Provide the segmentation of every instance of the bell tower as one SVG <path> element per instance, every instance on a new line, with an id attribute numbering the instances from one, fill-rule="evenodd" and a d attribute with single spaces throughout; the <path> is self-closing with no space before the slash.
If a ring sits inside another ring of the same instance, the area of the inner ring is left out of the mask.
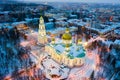
<path id="1" fill-rule="evenodd" d="M 44 44 L 47 43 L 46 31 L 44 21 L 43 17 L 41 16 L 39 21 L 39 25 L 38 36 L 38 43 Z"/>

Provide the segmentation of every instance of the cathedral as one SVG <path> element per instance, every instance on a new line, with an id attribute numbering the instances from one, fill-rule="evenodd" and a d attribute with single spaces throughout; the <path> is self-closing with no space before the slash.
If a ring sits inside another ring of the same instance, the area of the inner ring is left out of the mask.
<path id="1" fill-rule="evenodd" d="M 63 36 L 60 38 L 59 38 L 55 36 L 49 36 L 51 40 L 51 42 L 48 42 L 47 39 L 48 34 L 47 36 L 46 31 L 44 21 L 42 17 L 40 17 L 39 25 L 38 36 L 38 43 L 46 45 L 45 46 L 45 50 L 51 57 L 51 58 L 60 64 L 63 64 L 69 67 L 71 67 L 80 66 L 84 64 L 86 56 L 84 55 L 86 55 L 86 51 L 82 43 L 82 41 L 78 40 L 78 41 L 76 44 L 74 41 L 71 34 L 70 33 L 70 29 L 68 28 L 66 28 L 65 33 L 61 35 Z"/>

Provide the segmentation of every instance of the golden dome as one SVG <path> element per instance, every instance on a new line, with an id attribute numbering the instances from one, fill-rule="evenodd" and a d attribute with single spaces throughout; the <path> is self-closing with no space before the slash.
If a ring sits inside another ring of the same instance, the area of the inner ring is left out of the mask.
<path id="1" fill-rule="evenodd" d="M 62 39 L 65 40 L 71 40 L 72 38 L 71 34 L 69 32 L 69 28 L 66 28 L 66 30 L 64 34 L 62 35 Z"/>
<path id="2" fill-rule="evenodd" d="M 78 39 L 78 42 L 82 42 L 82 39 Z"/>
<path id="3" fill-rule="evenodd" d="M 52 38 L 52 41 L 55 41 L 55 38 Z"/>
<path id="4" fill-rule="evenodd" d="M 65 33 L 62 35 L 62 39 L 65 40 L 71 40 L 72 38 L 71 34 L 67 33 Z"/>

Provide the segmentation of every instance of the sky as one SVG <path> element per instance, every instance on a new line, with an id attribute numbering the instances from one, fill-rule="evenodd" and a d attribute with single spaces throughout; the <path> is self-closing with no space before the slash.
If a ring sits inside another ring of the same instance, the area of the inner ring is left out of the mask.
<path id="1" fill-rule="evenodd" d="M 48 2 L 88 2 L 101 3 L 120 3 L 120 0 L 15 0 L 18 1 L 31 2 L 42 2 L 40 1 L 45 2 L 47 1 Z"/>

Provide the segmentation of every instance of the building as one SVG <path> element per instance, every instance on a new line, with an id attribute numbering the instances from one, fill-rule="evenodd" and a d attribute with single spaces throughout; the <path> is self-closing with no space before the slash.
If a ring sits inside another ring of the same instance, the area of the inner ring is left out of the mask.
<path id="1" fill-rule="evenodd" d="M 79 39 L 77 43 L 74 42 L 74 38 L 73 37 L 70 33 L 70 29 L 68 28 L 66 28 L 65 33 L 61 35 L 63 36 L 60 38 L 59 38 L 52 34 L 52 36 L 49 36 L 51 40 L 51 42 L 49 43 L 45 43 L 47 42 L 47 38 L 48 34 L 46 37 L 46 32 L 44 24 L 44 21 L 42 17 L 40 19 L 39 30 L 38 34 L 39 34 L 38 38 L 38 42 L 44 44 L 45 44 L 45 50 L 51 57 L 53 59 L 60 64 L 63 64 L 69 67 L 82 66 L 84 64 L 86 56 L 85 57 L 86 53 L 85 46 L 83 44 Z"/>
<path id="2" fill-rule="evenodd" d="M 40 17 L 39 24 L 38 37 L 38 43 L 44 44 L 47 43 L 46 31 L 44 23 L 43 17 Z"/>

